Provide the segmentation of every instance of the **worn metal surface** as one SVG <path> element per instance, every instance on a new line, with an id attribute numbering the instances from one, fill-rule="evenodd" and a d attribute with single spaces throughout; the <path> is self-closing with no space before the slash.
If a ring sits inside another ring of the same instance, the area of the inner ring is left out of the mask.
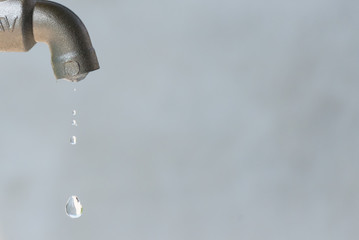
<path id="1" fill-rule="evenodd" d="M 53 70 L 57 79 L 66 79 L 72 81 L 79 81 L 85 78 L 89 72 L 99 69 L 99 64 L 88 33 L 82 21 L 69 9 L 57 3 L 49 1 L 23 0 L 0 0 L 0 51 L 15 52 L 22 52 L 30 50 L 37 42 L 43 42 L 48 44 L 51 52 Z"/>

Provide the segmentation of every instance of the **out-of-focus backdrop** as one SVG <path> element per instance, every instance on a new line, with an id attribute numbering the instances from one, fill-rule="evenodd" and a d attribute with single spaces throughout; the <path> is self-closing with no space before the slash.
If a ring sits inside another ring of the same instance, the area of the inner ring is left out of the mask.
<path id="1" fill-rule="evenodd" d="M 359 235 L 359 96 L 359 47 L 359 2 L 346 0 L 262 1 L 243 0 L 237 1 L 187 0 L 125 1 L 63 0 L 58 1 L 75 12 L 85 23 L 99 58 L 101 70 L 94 72 L 78 84 L 55 80 L 50 63 L 50 53 L 46 45 L 38 44 L 28 53 L 0 53 L 0 84 L 0 240 L 74 239 L 183 240 L 218 240 L 357 239 Z M 66 216 L 64 209 L 66 201 L 72 195 L 78 195 L 84 207 L 83 217 L 74 220 Z M 78 128 L 71 126 L 73 108 L 77 110 Z M 72 147 L 68 141 L 71 135 L 77 135 L 78 144 Z"/>

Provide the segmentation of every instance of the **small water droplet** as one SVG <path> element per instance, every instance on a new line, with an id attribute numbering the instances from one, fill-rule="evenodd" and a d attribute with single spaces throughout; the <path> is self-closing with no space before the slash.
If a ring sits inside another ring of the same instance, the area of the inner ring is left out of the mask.
<path id="1" fill-rule="evenodd" d="M 78 125 L 77 126 L 77 121 L 76 120 L 72 120 L 72 126 L 73 126 L 77 127 Z"/>
<path id="2" fill-rule="evenodd" d="M 78 90 L 75 88 L 72 90 L 75 92 Z"/>
<path id="3" fill-rule="evenodd" d="M 83 210 L 82 205 L 78 197 L 76 196 L 71 196 L 68 200 L 66 204 L 65 209 L 67 215 L 72 218 L 79 218 L 82 214 Z"/>
<path id="4" fill-rule="evenodd" d="M 72 113 L 73 116 L 76 116 L 77 115 L 77 111 L 75 110 L 73 110 Z"/>
<path id="5" fill-rule="evenodd" d="M 70 139 L 70 142 L 72 145 L 76 145 L 77 141 L 77 140 L 76 136 L 72 136 Z"/>

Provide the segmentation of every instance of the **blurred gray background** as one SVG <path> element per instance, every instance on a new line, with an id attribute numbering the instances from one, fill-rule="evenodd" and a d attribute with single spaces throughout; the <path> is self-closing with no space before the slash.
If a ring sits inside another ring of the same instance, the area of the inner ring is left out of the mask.
<path id="1" fill-rule="evenodd" d="M 175 240 L 202 239 L 228 240 L 285 239 L 358 239 L 359 233 L 359 152 L 358 41 L 359 2 L 347 0 L 255 1 L 248 0 L 230 1 L 194 0 L 152 1 L 125 1 L 63 0 L 58 1 L 77 13 L 88 28 L 101 65 L 101 70 L 94 72 L 78 84 L 55 80 L 50 63 L 50 53 L 46 45 L 38 44 L 29 53 L 0 53 L 0 111 L 0 240 L 79 239 Z M 78 195 L 84 207 L 83 217 L 74 220 L 65 215 L 64 206 L 70 195 Z M 72 109 L 78 110 L 78 128 L 71 127 Z M 78 136 L 78 144 L 72 147 L 68 141 L 71 135 Z"/>

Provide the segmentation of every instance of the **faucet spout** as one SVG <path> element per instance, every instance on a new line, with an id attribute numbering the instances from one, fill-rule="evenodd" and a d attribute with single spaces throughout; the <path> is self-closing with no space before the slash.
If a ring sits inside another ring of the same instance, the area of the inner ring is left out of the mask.
<path id="1" fill-rule="evenodd" d="M 99 65 L 95 51 L 86 28 L 80 19 L 69 9 L 57 3 L 44 0 L 0 0 L 0 51 L 17 52 L 30 50 L 35 43 L 42 42 L 48 44 L 51 52 L 52 64 L 53 69 L 56 79 L 65 79 L 76 82 L 85 78 L 89 72 L 99 69 Z"/>
<path id="2" fill-rule="evenodd" d="M 95 51 L 93 47 L 88 33 L 82 21 L 69 9 L 57 3 L 48 1 L 40 1 L 35 4 L 33 15 L 33 31 L 35 42 L 44 42 L 48 44 L 52 55 L 52 64 L 55 75 L 57 79 L 65 78 L 72 81 L 79 81 L 85 78 L 89 72 L 99 69 L 99 65 Z"/>

